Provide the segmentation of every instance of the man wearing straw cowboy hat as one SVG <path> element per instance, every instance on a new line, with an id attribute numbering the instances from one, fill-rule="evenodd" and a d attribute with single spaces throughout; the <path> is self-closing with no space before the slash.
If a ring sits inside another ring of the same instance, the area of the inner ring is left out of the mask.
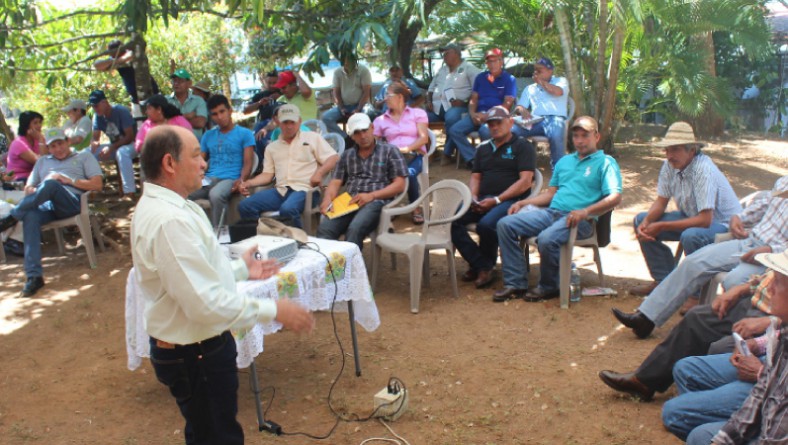
<path id="1" fill-rule="evenodd" d="M 788 245 L 788 199 L 782 198 L 788 189 L 788 176 L 784 176 L 777 180 L 771 193 L 761 194 L 739 214 L 732 217 L 729 226 L 733 239 L 726 241 L 707 245 L 690 255 L 662 280 L 633 313 L 625 313 L 614 308 L 613 312 L 616 318 L 627 327 L 631 328 L 638 337 L 646 338 L 656 326 L 662 326 L 683 303 L 718 272 L 729 272 L 723 283 L 723 289 L 729 289 L 738 284 L 744 283 L 751 275 L 763 273 L 764 269 L 755 259 L 755 254 L 784 251 Z M 752 226 L 749 230 L 744 228 Z"/>
<path id="2" fill-rule="evenodd" d="M 714 241 L 715 234 L 728 232 L 728 220 L 742 210 L 736 194 L 725 176 L 708 156 L 700 151 L 705 144 L 696 141 L 692 128 L 687 122 L 676 122 L 670 126 L 664 138 L 657 146 L 664 148 L 666 158 L 660 172 L 657 187 L 657 197 L 647 212 L 639 213 L 634 220 L 635 232 L 651 276 L 654 281 L 631 289 L 630 294 L 642 296 L 648 295 L 675 267 L 673 253 L 662 241 L 681 241 L 686 256 Z M 679 210 L 666 212 L 667 206 L 672 198 Z"/>

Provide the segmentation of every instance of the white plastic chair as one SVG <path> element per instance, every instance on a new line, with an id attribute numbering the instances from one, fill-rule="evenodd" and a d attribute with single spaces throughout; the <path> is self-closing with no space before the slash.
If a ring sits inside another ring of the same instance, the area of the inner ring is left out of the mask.
<path id="1" fill-rule="evenodd" d="M 309 119 L 301 124 L 309 128 L 314 132 L 318 132 L 320 134 L 325 136 L 328 133 L 327 128 L 324 122 L 318 119 Z"/>
<path id="2" fill-rule="evenodd" d="M 345 148 L 345 139 L 340 135 L 336 133 L 323 133 L 322 135 L 325 140 L 331 145 L 340 156 L 344 152 Z M 322 125 L 322 121 L 317 121 L 320 122 Z"/>
<path id="3" fill-rule="evenodd" d="M 433 249 L 444 249 L 447 257 L 452 285 L 453 295 L 458 298 L 455 261 L 452 252 L 452 246 L 450 230 L 451 223 L 463 215 L 469 208 L 472 200 L 470 189 L 458 180 L 442 180 L 427 189 L 418 200 L 403 207 L 383 209 L 381 216 L 379 232 L 374 243 L 372 281 L 374 287 L 376 283 L 381 255 L 384 249 L 391 252 L 406 254 L 410 262 L 410 290 L 411 312 L 418 313 L 420 293 L 423 274 L 429 273 L 425 268 L 425 256 Z M 426 200 L 430 203 L 425 214 L 425 222 L 421 228 L 421 233 L 388 233 L 392 218 L 396 215 L 409 214 Z"/>
<path id="4" fill-rule="evenodd" d="M 100 251 L 104 251 L 103 237 L 97 224 L 91 224 L 91 217 L 89 209 L 89 196 L 90 192 L 84 192 L 80 197 L 80 204 L 81 208 L 80 213 L 74 216 L 50 222 L 41 227 L 42 232 L 46 230 L 54 230 L 58 246 L 59 255 L 65 255 L 64 242 L 62 228 L 72 226 L 78 227 L 85 247 L 91 268 L 97 268 L 97 261 L 93 239 L 94 234 L 98 242 Z"/>
<path id="5" fill-rule="evenodd" d="M 429 174 L 429 164 L 430 158 L 435 152 L 437 147 L 436 136 L 432 130 L 428 130 L 429 141 L 430 141 L 427 153 L 423 155 L 423 161 L 422 172 L 418 176 L 418 181 L 420 190 L 424 190 L 428 189 L 430 185 Z M 424 211 L 426 212 L 427 201 L 424 201 Z"/>
<path id="6" fill-rule="evenodd" d="M 604 275 L 601 262 L 599 236 L 597 228 L 599 221 L 603 218 L 612 218 L 612 209 L 604 214 L 599 216 L 597 220 L 592 219 L 598 215 L 590 215 L 588 220 L 592 227 L 592 234 L 587 238 L 581 239 L 577 239 L 577 226 L 571 228 L 568 241 L 560 248 L 559 271 L 559 281 L 560 305 L 562 309 L 568 309 L 569 305 L 570 282 L 570 278 L 573 249 L 575 246 L 592 248 L 594 252 L 594 260 L 596 264 L 598 272 L 600 286 L 604 286 Z M 527 239 L 521 238 L 520 243 L 524 255 L 528 261 L 529 250 L 527 246 L 537 246 L 537 237 L 532 237 Z"/>

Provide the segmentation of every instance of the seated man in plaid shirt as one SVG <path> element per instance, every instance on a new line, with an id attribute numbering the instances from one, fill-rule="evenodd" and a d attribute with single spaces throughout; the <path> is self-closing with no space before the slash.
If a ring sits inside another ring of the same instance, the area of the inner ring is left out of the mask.
<path id="1" fill-rule="evenodd" d="M 317 238 L 338 239 L 343 233 L 347 241 L 355 243 L 361 249 L 365 238 L 377 227 L 383 206 L 405 190 L 408 171 L 404 158 L 397 147 L 376 141 L 373 134 L 373 126 L 368 116 L 363 113 L 356 113 L 349 118 L 347 125 L 348 132 L 357 146 L 344 151 L 336 165 L 334 175 L 326 190 L 320 209 L 323 216 L 327 213 L 332 202 L 343 185 L 352 197 L 351 203 L 359 204 L 359 210 L 333 219 L 323 217 L 317 231 Z"/>

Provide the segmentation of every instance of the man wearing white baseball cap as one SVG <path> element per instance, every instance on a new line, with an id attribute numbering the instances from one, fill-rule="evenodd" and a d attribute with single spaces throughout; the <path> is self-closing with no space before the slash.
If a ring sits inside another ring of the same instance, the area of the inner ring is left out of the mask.
<path id="1" fill-rule="evenodd" d="M 324 216 L 329 211 L 329 207 L 343 185 L 352 197 L 351 203 L 358 204 L 360 210 L 332 219 L 322 218 L 316 237 L 328 239 L 337 239 L 344 233 L 347 241 L 355 243 L 361 249 L 365 238 L 377 227 L 383 206 L 405 189 L 408 170 L 404 159 L 397 146 L 377 142 L 373 133 L 373 125 L 369 117 L 363 113 L 355 113 L 347 121 L 347 131 L 357 146 L 344 150 L 334 172 L 334 176 L 328 186 L 321 204 L 321 212 Z"/>
<path id="2" fill-rule="evenodd" d="M 90 143 L 92 132 L 92 120 L 86 115 L 87 105 L 85 101 L 77 99 L 71 99 L 68 105 L 60 109 L 67 114 L 68 118 L 63 126 L 63 130 L 67 138 L 67 142 L 74 150 L 79 151 L 87 147 Z"/>
<path id="3" fill-rule="evenodd" d="M 97 160 L 88 152 L 77 153 L 72 152 L 66 141 L 66 137 L 61 128 L 52 128 L 43 132 L 50 153 L 39 158 L 29 176 L 25 188 L 26 197 L 11 211 L 10 215 L 0 220 L 0 233 L 22 221 L 25 245 L 24 254 L 24 265 L 27 281 L 19 297 L 31 297 L 44 286 L 43 273 L 41 262 L 41 226 L 55 220 L 74 216 L 80 212 L 80 195 L 86 191 L 101 191 L 103 175 Z"/>

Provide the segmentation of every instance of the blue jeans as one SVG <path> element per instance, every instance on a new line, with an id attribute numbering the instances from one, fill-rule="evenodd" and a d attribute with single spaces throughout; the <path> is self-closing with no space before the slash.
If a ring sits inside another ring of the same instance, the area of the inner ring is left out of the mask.
<path id="1" fill-rule="evenodd" d="M 686 445 L 706 445 L 710 444 L 713 438 L 721 429 L 726 423 L 726 421 L 709 423 L 699 426 L 692 431 L 687 438 Z M 753 444 L 757 443 L 757 439 L 747 442 L 749 444 Z"/>
<path id="2" fill-rule="evenodd" d="M 541 209 L 528 211 L 507 216 L 500 220 L 497 225 L 497 229 L 502 259 L 503 280 L 505 286 L 520 289 L 528 289 L 528 272 L 524 256 L 519 244 L 520 237 L 530 238 L 536 235 L 540 257 L 540 277 L 539 286 L 547 292 L 558 290 L 560 250 L 561 246 L 568 242 L 570 230 L 567 226 L 566 216 L 570 213 L 550 208 Z M 578 224 L 577 239 L 582 239 L 590 237 L 592 233 L 591 224 L 587 221 L 583 221 Z"/>
<path id="3" fill-rule="evenodd" d="M 729 361 L 731 353 L 715 355 L 687 357 L 678 361 L 673 368 L 673 376 L 680 395 L 666 402 L 663 407 L 662 418 L 665 427 L 682 440 L 686 440 L 691 431 L 701 425 L 714 422 L 724 422 L 741 407 L 744 401 L 749 395 L 754 383 L 739 381 L 736 369 Z"/>
<path id="4" fill-rule="evenodd" d="M 663 231 L 656 237 L 656 241 L 639 241 L 643 255 L 652 278 L 656 281 L 662 281 L 674 268 L 674 253 L 661 241 L 681 241 L 686 256 L 713 242 L 716 234 L 727 232 L 728 228 L 723 224 L 712 222 L 708 228 L 696 227 L 688 228 L 682 231 Z M 688 218 L 681 211 L 665 212 L 658 222 L 670 222 Z M 647 212 L 641 212 L 634 219 L 635 231 L 647 215 Z"/>
<path id="5" fill-rule="evenodd" d="M 223 179 L 215 178 L 207 178 L 211 181 L 209 185 L 201 187 L 202 188 L 190 194 L 188 198 L 192 200 L 209 199 L 211 206 L 211 222 L 213 227 L 218 227 L 223 214 L 225 215 L 225 223 L 227 217 L 226 213 L 231 194 L 232 187 L 234 180 L 230 179 Z"/>
<path id="6" fill-rule="evenodd" d="M 423 169 L 423 156 L 417 155 L 408 155 L 413 158 L 408 163 L 408 189 L 407 193 L 409 202 L 414 202 L 419 198 L 420 194 L 418 179 L 418 177 L 421 173 Z"/>
<path id="7" fill-rule="evenodd" d="M 138 154 L 133 143 L 118 147 L 114 154 L 114 160 L 118 163 L 119 173 L 121 179 L 123 194 L 136 193 L 136 185 L 133 167 L 133 160 L 137 158 Z M 101 156 L 101 151 L 104 147 L 108 147 L 110 144 L 104 144 L 99 146 L 97 150 L 93 153 L 97 160 L 106 162 L 111 160 L 110 158 Z"/>
<path id="8" fill-rule="evenodd" d="M 556 163 L 564 156 L 566 149 L 565 132 L 566 118 L 562 116 L 545 116 L 544 120 L 534 125 L 528 130 L 518 126 L 522 131 L 520 135 L 525 137 L 534 136 L 544 136 L 548 138 L 550 147 L 551 157 L 551 168 L 554 168 Z"/>
<path id="9" fill-rule="evenodd" d="M 455 144 L 449 136 L 448 138 L 449 131 L 453 125 L 457 123 L 468 111 L 467 106 L 457 107 L 452 107 L 445 111 L 441 105 L 440 112 L 437 114 L 433 112 L 428 112 L 428 116 L 429 122 L 433 122 L 444 121 L 444 131 L 447 135 L 444 147 L 444 155 L 448 156 L 452 156 L 455 148 Z"/>
<path id="10" fill-rule="evenodd" d="M 306 191 L 295 191 L 288 187 L 285 195 L 283 196 L 274 188 L 263 190 L 252 195 L 241 201 L 238 206 L 238 210 L 242 219 L 257 219 L 262 212 L 273 211 L 279 211 L 280 217 L 290 218 L 296 227 L 302 228 L 301 216 L 305 205 Z"/>
<path id="11" fill-rule="evenodd" d="M 186 421 L 184 432 L 186 444 L 229 444 L 242 445 L 244 441 L 243 429 L 236 419 L 237 411 L 237 394 L 239 383 L 236 361 L 236 342 L 228 331 L 220 335 L 199 343 L 171 348 L 157 347 L 155 339 L 150 340 L 150 359 L 157 378 L 161 383 L 168 387 Z"/>
<path id="12" fill-rule="evenodd" d="M 363 248 L 364 239 L 378 227 L 381 212 L 386 202 L 380 200 L 376 200 L 365 205 L 355 212 L 333 219 L 329 219 L 323 216 L 319 225 L 316 236 L 319 238 L 337 240 L 343 234 L 345 234 L 345 240 L 357 244 L 360 250 Z"/>
<path id="13" fill-rule="evenodd" d="M 451 225 L 451 236 L 452 242 L 463 258 L 469 265 L 470 269 L 477 272 L 492 270 L 497 262 L 498 252 L 498 236 L 496 230 L 496 226 L 499 220 L 504 217 L 515 200 L 505 200 L 491 209 L 487 213 L 481 214 L 469 210 Z M 479 238 L 479 245 L 475 243 L 468 232 L 466 225 L 476 222 L 476 232 Z M 493 196 L 478 197 L 482 200 Z"/>
<path id="14" fill-rule="evenodd" d="M 740 255 L 754 248 L 764 245 L 762 241 L 749 237 L 742 240 L 732 240 L 708 245 L 696 251 L 688 256 L 663 280 L 657 286 L 637 309 L 658 327 L 663 325 L 681 306 L 691 295 L 697 294 L 702 286 L 719 272 L 729 272 L 723 283 L 723 289 L 729 289 L 738 284 L 744 283 L 752 274 L 762 274 L 766 267 L 740 262 Z"/>
<path id="15" fill-rule="evenodd" d="M 26 196 L 18 204 L 10 213 L 12 216 L 23 223 L 24 249 L 24 263 L 25 273 L 28 278 L 44 276 L 41 264 L 41 227 L 49 222 L 70 217 L 80 213 L 80 197 L 56 180 L 45 180 L 38 187 L 36 192 Z"/>
<path id="16" fill-rule="evenodd" d="M 348 135 L 339 127 L 338 122 L 344 118 L 343 112 L 350 113 L 356 108 L 358 104 L 345 104 L 341 111 L 336 105 L 323 113 L 321 119 L 325 124 L 328 132 L 339 133 L 343 138 L 347 138 Z"/>
<path id="17" fill-rule="evenodd" d="M 480 128 L 474 124 L 470 116 L 466 115 L 453 125 L 451 127 L 448 131 L 449 137 L 458 150 L 460 155 L 466 162 L 473 160 L 475 153 L 475 148 L 468 139 L 467 135 L 474 131 L 476 131 Z"/>

